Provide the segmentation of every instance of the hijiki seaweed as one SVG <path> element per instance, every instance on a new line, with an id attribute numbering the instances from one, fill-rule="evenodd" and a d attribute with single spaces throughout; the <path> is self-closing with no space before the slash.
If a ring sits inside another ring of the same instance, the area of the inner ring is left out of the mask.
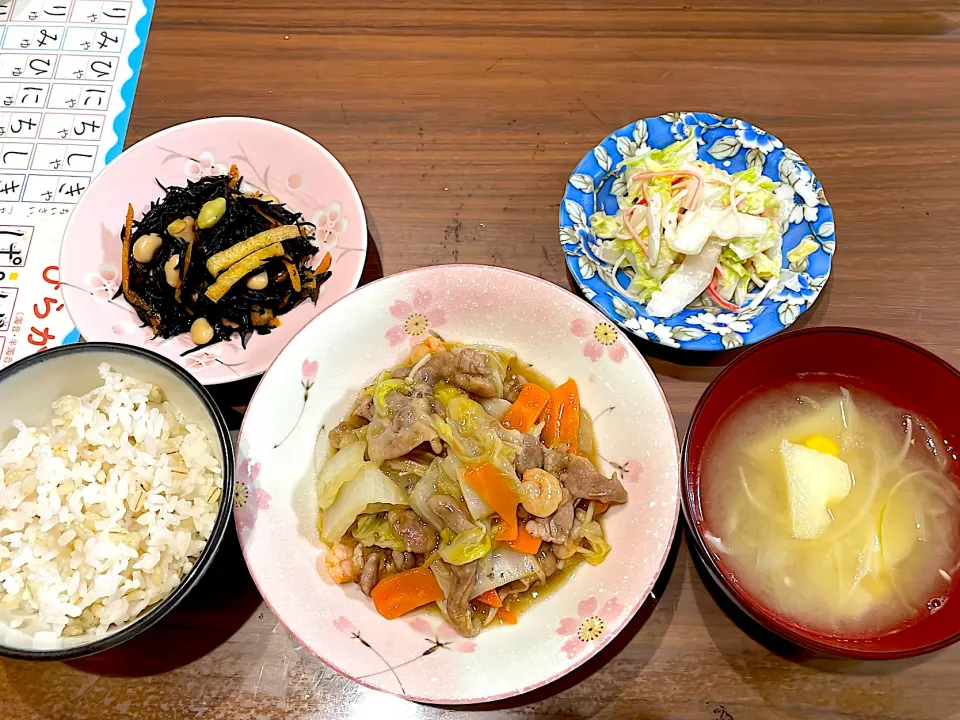
<path id="1" fill-rule="evenodd" d="M 310 264 L 318 249 L 312 243 L 315 227 L 268 195 L 240 192 L 241 179 L 234 166 L 228 175 L 206 177 L 182 187 L 162 187 L 165 197 L 155 202 L 139 221 L 134 221 L 131 206 L 123 231 L 122 284 L 120 292 L 157 337 L 168 338 L 189 332 L 197 348 L 223 341 L 239 332 L 244 347 L 253 333 L 266 334 L 281 323 L 278 318 L 309 297 L 315 304 L 321 284 L 331 276 L 329 253 L 314 270 Z"/>

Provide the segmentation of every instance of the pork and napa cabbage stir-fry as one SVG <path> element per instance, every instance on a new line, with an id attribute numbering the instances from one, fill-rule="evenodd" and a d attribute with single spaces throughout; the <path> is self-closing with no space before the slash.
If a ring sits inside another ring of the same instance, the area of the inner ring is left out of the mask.
<path id="1" fill-rule="evenodd" d="M 509 352 L 485 346 L 445 343 L 433 336 L 415 348 L 407 363 L 382 373 L 359 394 L 346 419 L 328 434 L 334 451 L 320 471 L 317 481 L 320 537 L 332 547 L 326 558 L 330 575 L 337 583 L 358 583 L 384 617 L 392 619 L 433 602 L 461 634 L 473 637 L 492 622 L 516 623 L 518 610 L 572 570 L 580 560 L 599 565 L 610 550 L 599 520 L 610 504 L 627 502 L 627 494 L 618 478 L 601 475 L 590 458 L 595 454 L 591 420 L 580 407 L 578 388 L 572 379 L 555 388 Z"/>

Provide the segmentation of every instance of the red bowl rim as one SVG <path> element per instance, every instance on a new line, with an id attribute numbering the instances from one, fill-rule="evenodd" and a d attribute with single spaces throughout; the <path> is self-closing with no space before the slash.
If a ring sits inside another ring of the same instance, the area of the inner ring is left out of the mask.
<path id="1" fill-rule="evenodd" d="M 750 347 L 726 366 L 702 393 L 691 416 L 684 440 L 681 455 L 681 504 L 688 531 L 694 539 L 698 555 L 713 580 L 740 611 L 766 630 L 800 647 L 829 655 L 847 658 L 872 660 L 910 658 L 936 651 L 960 641 L 960 631 L 929 644 L 904 650 L 863 650 L 854 646 L 843 647 L 819 641 L 794 629 L 771 614 L 753 612 L 751 604 L 764 608 L 763 604 L 732 585 L 713 557 L 694 519 L 693 495 L 688 462 L 691 438 L 695 427 L 713 389 L 724 381 L 733 369 L 750 357 L 777 343 L 797 340 L 805 336 L 824 334 L 860 335 L 898 344 L 937 363 L 960 380 L 960 371 L 927 349 L 898 337 L 868 329 L 837 326 L 824 326 L 788 331 Z"/>

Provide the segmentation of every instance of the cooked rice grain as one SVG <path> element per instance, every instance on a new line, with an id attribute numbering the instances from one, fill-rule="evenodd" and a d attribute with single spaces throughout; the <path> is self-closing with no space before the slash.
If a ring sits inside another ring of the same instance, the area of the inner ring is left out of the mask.
<path id="1" fill-rule="evenodd" d="M 198 426 L 186 423 L 159 388 L 111 371 L 104 363 L 99 368 L 104 384 L 81 397 L 63 396 L 52 405 L 54 417 L 49 427 L 30 428 L 17 421 L 18 434 L 0 453 L 0 620 L 22 631 L 49 638 L 106 633 L 113 625 L 124 625 L 167 596 L 189 572 L 213 530 L 221 496 L 222 468 L 209 438 Z"/>

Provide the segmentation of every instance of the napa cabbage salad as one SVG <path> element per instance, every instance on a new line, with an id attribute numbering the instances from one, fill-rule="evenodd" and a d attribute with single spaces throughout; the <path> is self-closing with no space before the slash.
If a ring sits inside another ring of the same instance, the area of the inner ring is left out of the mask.
<path id="1" fill-rule="evenodd" d="M 625 160 L 620 165 L 627 194 L 618 196 L 618 210 L 613 216 L 601 211 L 590 217 L 591 228 L 600 241 L 599 258 L 613 266 L 612 276 L 618 285 L 617 272 L 622 269 L 631 280 L 621 291 L 628 298 L 645 305 L 648 313 L 655 317 L 672 317 L 700 298 L 704 305 L 715 304 L 730 312 L 757 305 L 773 292 L 781 278 L 782 258 L 782 230 L 786 225 L 787 203 L 782 202 L 781 184 L 763 176 L 758 166 L 732 174 L 697 158 L 697 142 L 694 136 Z M 808 248 L 797 247 L 797 252 L 809 254 Z"/>

